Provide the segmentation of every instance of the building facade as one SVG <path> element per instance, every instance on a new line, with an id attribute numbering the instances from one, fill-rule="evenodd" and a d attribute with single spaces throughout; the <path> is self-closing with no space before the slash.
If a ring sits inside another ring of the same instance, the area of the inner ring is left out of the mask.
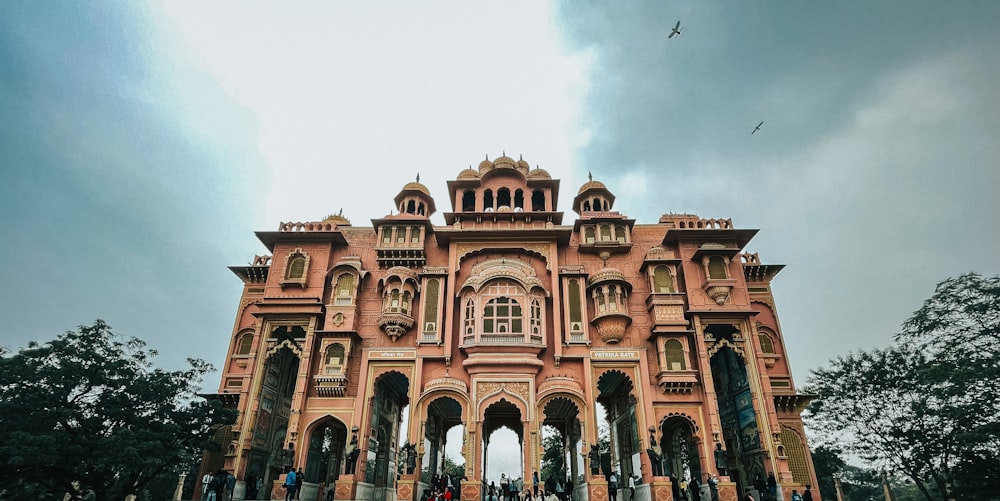
<path id="1" fill-rule="evenodd" d="M 303 499 L 320 499 L 329 485 L 337 500 L 412 501 L 419 498 L 431 476 L 442 471 L 447 432 L 460 426 L 465 469 L 459 490 L 462 500 L 483 500 L 490 447 L 492 433 L 505 426 L 518 436 L 521 470 L 509 474 L 527 479 L 541 470 L 543 426 L 557 434 L 564 445 L 565 477 L 573 481 L 575 500 L 607 501 L 610 469 L 623 479 L 632 474 L 642 476 L 637 498 L 662 501 L 674 499 L 672 480 L 705 482 L 718 475 L 721 500 L 742 499 L 757 479 L 774 475 L 782 499 L 816 481 L 800 415 L 809 398 L 796 392 L 771 291 L 771 281 L 783 266 L 765 264 L 744 249 L 758 230 L 736 228 L 730 219 L 703 219 L 691 214 L 665 214 L 656 223 L 640 224 L 614 209 L 615 195 L 600 181 L 585 182 L 571 202 L 577 219 L 566 225 L 558 208 L 559 181 L 525 162 L 504 156 L 463 171 L 447 183 L 451 210 L 440 227 L 430 223 L 437 206 L 420 180 L 406 184 L 394 199 L 398 211 L 358 228 L 338 214 L 317 222 L 282 223 L 277 230 L 256 233 L 271 255 L 257 256 L 251 265 L 230 268 L 245 283 L 217 398 L 240 411 L 236 424 L 222 431 L 223 450 L 206 454 L 202 470 L 226 468 L 238 477 L 237 498 L 282 499 L 281 475 L 290 466 L 304 469 Z"/>

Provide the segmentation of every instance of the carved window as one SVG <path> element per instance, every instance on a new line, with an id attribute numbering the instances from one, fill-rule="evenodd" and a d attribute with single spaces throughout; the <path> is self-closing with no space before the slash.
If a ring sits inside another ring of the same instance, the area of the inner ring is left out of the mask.
<path id="1" fill-rule="evenodd" d="M 349 305 L 353 303 L 354 289 L 354 275 L 347 273 L 338 276 L 335 288 L 334 305 Z"/>
<path id="2" fill-rule="evenodd" d="M 484 205 L 484 210 L 492 210 L 494 207 L 494 202 L 493 191 L 489 189 L 484 191 L 483 199 Z"/>
<path id="3" fill-rule="evenodd" d="M 654 275 L 653 279 L 654 285 L 654 293 L 670 293 L 674 292 L 674 281 L 669 267 L 660 265 L 654 269 Z"/>
<path id="4" fill-rule="evenodd" d="M 586 243 L 592 243 L 596 241 L 595 232 L 595 228 L 591 226 L 584 227 L 584 237 Z"/>
<path id="5" fill-rule="evenodd" d="M 517 210 L 523 210 L 524 206 L 524 195 L 523 190 L 517 189 L 514 193 L 514 208 Z"/>
<path id="6" fill-rule="evenodd" d="M 677 340 L 671 339 L 664 342 L 664 352 L 667 371 L 668 370 L 674 371 L 679 370 L 686 370 L 685 357 L 682 344 Z"/>
<path id="7" fill-rule="evenodd" d="M 345 360 L 345 349 L 343 345 L 339 343 L 334 343 L 327 348 L 324 359 L 325 371 L 328 374 L 339 374 L 343 372 L 343 367 Z"/>
<path id="8" fill-rule="evenodd" d="M 489 301 L 484 308 L 483 321 L 483 332 L 489 334 L 497 333 L 501 334 L 506 333 L 518 334 L 523 332 L 523 318 L 520 304 L 516 300 L 506 297 L 499 297 Z"/>
<path id="9" fill-rule="evenodd" d="M 768 354 L 775 354 L 774 344 L 770 336 L 765 333 L 759 333 L 759 339 L 762 352 Z"/>
<path id="10" fill-rule="evenodd" d="M 475 191 L 471 190 L 468 190 L 463 193 L 462 208 L 463 212 L 471 212 L 475 211 Z"/>
<path id="11" fill-rule="evenodd" d="M 710 279 L 724 279 L 728 278 L 727 269 L 723 256 L 710 256 L 708 263 L 708 273 Z"/>
<path id="12" fill-rule="evenodd" d="M 510 189 L 505 187 L 497 190 L 497 206 L 511 208 L 512 205 Z"/>
<path id="13" fill-rule="evenodd" d="M 626 231 L 625 226 L 617 225 L 614 227 L 616 239 L 619 243 L 626 243 Z"/>
<path id="14" fill-rule="evenodd" d="M 410 232 L 410 242 L 413 244 L 417 244 L 420 242 L 421 228 L 422 227 L 417 226 L 411 227 Z"/>
<path id="15" fill-rule="evenodd" d="M 612 241 L 611 229 L 611 225 L 600 225 L 600 237 L 601 241 Z"/>
<path id="16" fill-rule="evenodd" d="M 532 335 L 541 335 L 542 321 L 541 305 L 537 299 L 533 299 L 531 303 L 530 319 L 531 327 L 530 325 Z"/>
<path id="17" fill-rule="evenodd" d="M 594 291 L 597 309 L 597 312 L 600 314 L 606 313 L 607 309 L 607 304 L 605 294 L 603 288 L 599 288 Z"/>
<path id="18" fill-rule="evenodd" d="M 531 197 L 532 203 L 532 211 L 545 211 L 545 197 L 544 193 L 540 190 L 534 190 Z"/>
<path id="19" fill-rule="evenodd" d="M 800 436 L 790 428 L 782 427 L 780 435 L 780 439 L 784 447 L 785 453 L 792 476 L 795 483 L 804 484 L 810 483 L 810 475 L 806 456 Z"/>
<path id="20" fill-rule="evenodd" d="M 397 288 L 390 291 L 388 298 L 388 307 L 386 311 L 395 313 L 399 312 L 400 304 L 400 292 Z"/>
<path id="21" fill-rule="evenodd" d="M 436 332 L 436 323 L 438 315 L 438 307 L 440 284 L 439 279 L 431 279 L 427 281 L 425 296 L 425 332 Z"/>
<path id="22" fill-rule="evenodd" d="M 236 353 L 238 355 L 249 355 L 251 351 L 254 338 L 253 333 L 247 332 L 240 336 L 237 342 Z"/>
<path id="23" fill-rule="evenodd" d="M 412 297 L 410 291 L 405 291 L 402 295 L 402 301 L 400 307 L 400 312 L 404 314 L 409 315 L 411 307 L 411 301 Z"/>
<path id="24" fill-rule="evenodd" d="M 396 244 L 405 244 L 406 239 L 405 235 L 406 231 L 406 227 L 395 227 L 396 237 Z"/>
<path id="25" fill-rule="evenodd" d="M 570 328 L 571 332 L 582 332 L 583 328 L 582 322 L 580 285 L 578 279 L 569 279 L 568 284 L 569 312 Z"/>
<path id="26" fill-rule="evenodd" d="M 465 334 L 469 336 L 474 335 L 475 331 L 475 303 L 473 299 L 469 299 L 466 303 L 464 324 L 465 330 Z"/>
<path id="27" fill-rule="evenodd" d="M 392 227 L 385 226 L 381 228 L 382 234 L 382 244 L 390 244 L 392 237 Z"/>
<path id="28" fill-rule="evenodd" d="M 287 267 L 286 278 L 290 280 L 302 279 L 305 272 L 306 258 L 302 255 L 295 255 L 289 259 Z"/>

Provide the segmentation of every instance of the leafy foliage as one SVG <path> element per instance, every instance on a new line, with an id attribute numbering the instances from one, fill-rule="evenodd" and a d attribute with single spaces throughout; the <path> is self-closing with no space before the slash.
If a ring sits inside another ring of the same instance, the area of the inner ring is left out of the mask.
<path id="1" fill-rule="evenodd" d="M 540 480 L 544 481 L 549 478 L 565 478 L 564 472 L 566 468 L 565 464 L 563 444 L 561 434 L 553 428 L 549 428 L 552 432 L 543 436 L 542 444 L 544 452 L 542 459 L 542 468 L 540 474 Z"/>
<path id="2" fill-rule="evenodd" d="M 819 396 L 810 407 L 811 423 L 822 431 L 841 440 L 847 452 L 908 477 L 926 499 L 962 499 L 989 498 L 1000 475 L 1000 356 L 1000 277 L 986 278 L 976 274 L 968 274 L 939 283 L 933 296 L 903 324 L 903 331 L 896 336 L 897 344 L 885 349 L 855 353 L 833 360 L 830 367 L 814 371 L 808 387 Z"/>
<path id="3" fill-rule="evenodd" d="M 152 481 L 179 473 L 206 446 L 216 426 L 234 422 L 235 412 L 197 397 L 198 385 L 211 367 L 204 361 L 189 359 L 190 370 L 168 371 L 152 367 L 151 359 L 157 354 L 138 339 L 118 337 L 105 322 L 98 320 L 91 326 L 82 326 L 42 345 L 32 344 L 16 353 L 3 352 L 0 357 L 0 491 L 5 499 L 58 498 L 76 487 L 94 489 L 98 499 L 122 499 L 126 494 L 140 493 Z"/>

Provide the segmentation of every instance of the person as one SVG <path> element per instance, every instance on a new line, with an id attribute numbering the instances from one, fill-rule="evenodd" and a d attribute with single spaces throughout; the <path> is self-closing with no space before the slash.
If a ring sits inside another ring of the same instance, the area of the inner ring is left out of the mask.
<path id="1" fill-rule="evenodd" d="M 295 484 L 295 499 L 299 499 L 302 484 L 304 480 L 304 474 L 301 467 L 296 471 Z"/>
<path id="2" fill-rule="evenodd" d="M 202 501 L 208 501 L 209 497 L 209 486 L 213 479 L 213 475 L 210 471 L 205 473 L 202 479 L 202 488 L 203 490 Z"/>
<path id="3" fill-rule="evenodd" d="M 351 475 L 355 474 L 356 470 L 357 460 L 361 450 L 358 447 L 358 441 L 356 432 L 355 431 L 345 451 L 345 474 Z"/>
<path id="4" fill-rule="evenodd" d="M 752 492 L 748 492 L 746 495 L 746 501 L 756 501 L 754 497 L 753 496 Z"/>
<path id="5" fill-rule="evenodd" d="M 336 491 L 334 482 L 329 482 L 325 487 L 325 501 L 334 501 L 335 491 Z M 426 489 L 423 494 L 426 496 Z"/>
<path id="6" fill-rule="evenodd" d="M 539 472 L 535 471 L 532 474 L 532 478 L 533 496 L 537 496 L 538 494 L 539 484 L 539 480 L 538 473 Z"/>
<path id="7" fill-rule="evenodd" d="M 213 479 L 214 489 L 215 494 L 214 499 L 218 501 L 222 501 L 226 498 L 224 496 L 226 485 L 226 477 L 227 473 L 223 470 L 221 470 L 215 474 L 215 478 Z"/>
<path id="8" fill-rule="evenodd" d="M 291 501 L 293 498 L 295 493 L 296 475 L 294 468 L 289 467 L 287 474 L 285 479 L 284 486 L 286 490 L 285 501 Z"/>
<path id="9" fill-rule="evenodd" d="M 726 452 L 722 448 L 722 443 L 716 443 L 716 448 L 714 452 L 714 457 L 717 469 L 720 475 L 727 475 L 727 456 Z"/>
<path id="10" fill-rule="evenodd" d="M 509 479 L 507 478 L 505 473 L 502 473 L 500 480 L 501 493 L 503 501 L 509 501 L 510 491 Z"/>
<path id="11" fill-rule="evenodd" d="M 791 500 L 794 501 L 803 501 L 803 499 L 801 495 L 796 491 L 798 490 L 793 489 L 792 491 Z"/>
<path id="12" fill-rule="evenodd" d="M 719 501 L 718 484 L 718 478 L 714 475 L 709 475 L 708 482 L 710 492 L 711 496 L 711 501 Z"/>
<path id="13" fill-rule="evenodd" d="M 813 501 L 812 495 L 811 492 L 811 485 L 807 484 L 805 487 L 805 490 L 803 494 L 802 499 L 804 501 Z"/>
<path id="14" fill-rule="evenodd" d="M 81 501 L 96 501 L 96 493 L 92 489 L 86 488 L 83 492 L 83 496 L 81 497 Z"/>
<path id="15" fill-rule="evenodd" d="M 246 499 L 251 500 L 256 499 L 258 490 L 257 483 L 257 476 L 254 471 L 250 471 L 246 477 L 246 493 L 247 491 Z"/>
<path id="16" fill-rule="evenodd" d="M 559 501 L 565 501 L 565 496 L 564 486 L 561 480 L 557 479 L 555 487 L 555 494 Z"/>
<path id="17" fill-rule="evenodd" d="M 769 499 L 773 500 L 777 500 L 777 486 L 776 479 L 773 472 L 768 474 L 766 484 L 767 484 Z"/>
<path id="18" fill-rule="evenodd" d="M 608 492 L 609 490 L 609 501 L 617 501 L 618 479 L 615 471 L 613 471 L 609 477 Z"/>
<path id="19" fill-rule="evenodd" d="M 232 501 L 234 488 L 236 483 L 236 479 L 235 475 L 225 472 L 225 479 L 227 498 L 230 501 Z"/>
<path id="20" fill-rule="evenodd" d="M 697 478 L 692 478 L 689 484 L 689 490 L 691 494 L 692 501 L 700 501 L 700 488 L 699 483 Z"/>
<path id="21" fill-rule="evenodd" d="M 670 475 L 669 477 L 671 484 L 672 495 L 674 500 L 681 501 L 682 497 L 679 479 L 674 475 Z"/>
<path id="22" fill-rule="evenodd" d="M 628 482 L 629 494 L 629 500 L 634 501 L 635 497 L 635 489 L 636 485 L 635 480 L 635 475 L 630 473 Z"/>
<path id="23" fill-rule="evenodd" d="M 753 484 L 754 489 L 757 490 L 758 494 L 762 497 L 765 495 L 767 487 L 766 483 L 760 473 L 756 473 L 754 477 Z"/>

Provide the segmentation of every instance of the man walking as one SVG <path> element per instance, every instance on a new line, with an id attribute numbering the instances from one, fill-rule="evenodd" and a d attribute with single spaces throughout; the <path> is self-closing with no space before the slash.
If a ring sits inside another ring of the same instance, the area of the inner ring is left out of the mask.
<path id="1" fill-rule="evenodd" d="M 296 485 L 296 474 L 293 468 L 289 467 L 288 472 L 285 479 L 284 485 L 286 492 L 285 501 L 290 501 L 294 498 Z"/>

